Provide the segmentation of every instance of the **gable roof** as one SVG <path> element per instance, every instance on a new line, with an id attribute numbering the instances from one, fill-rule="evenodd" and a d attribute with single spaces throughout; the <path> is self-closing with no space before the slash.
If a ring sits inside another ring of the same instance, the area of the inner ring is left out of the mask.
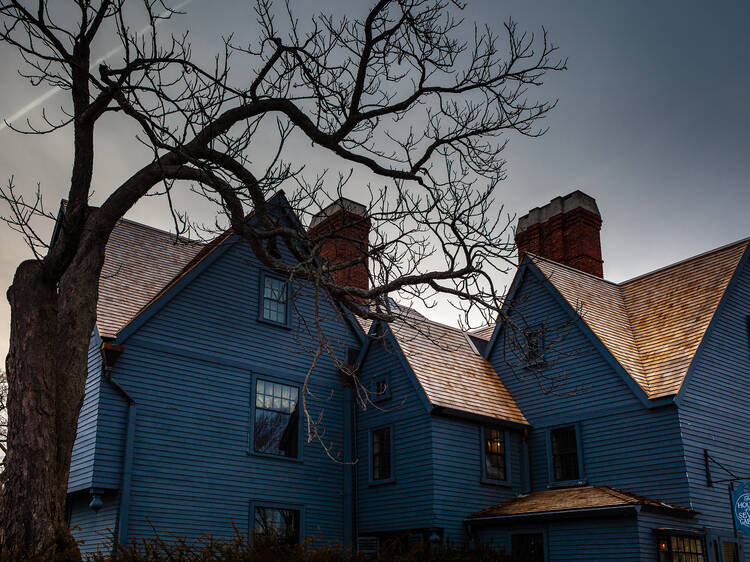
<path id="1" fill-rule="evenodd" d="M 99 281 L 99 294 L 97 306 L 97 326 L 100 336 L 106 338 L 115 337 L 161 289 L 169 283 L 202 249 L 204 245 L 154 228 L 122 218 L 116 225 L 111 234 L 105 250 L 105 258 Z"/>
<path id="2" fill-rule="evenodd" d="M 536 256 L 530 256 L 531 260 L 571 306 L 579 312 L 587 325 L 650 399 L 673 395 L 679 392 L 693 358 L 723 295 L 748 246 L 750 239 L 745 239 L 618 284 L 613 283 L 573 268 Z"/>
<path id="3" fill-rule="evenodd" d="M 472 336 L 478 338 L 482 340 L 489 341 L 494 331 L 496 324 L 493 323 L 476 329 L 469 332 Z"/>
<path id="4" fill-rule="evenodd" d="M 695 514 L 693 510 L 655 500 L 607 486 L 588 486 L 582 487 L 553 489 L 536 491 L 524 496 L 519 497 L 470 515 L 467 519 L 498 518 L 510 518 L 516 516 L 535 514 L 552 514 L 556 512 L 634 506 L 645 506 L 672 511 L 676 515 L 689 516 Z"/>
<path id="5" fill-rule="evenodd" d="M 527 424 L 526 418 L 492 366 L 473 348 L 465 333 L 459 329 L 434 322 L 421 317 L 416 319 L 398 320 L 388 324 L 407 361 L 430 403 L 435 406 L 503 420 L 515 423 Z"/>

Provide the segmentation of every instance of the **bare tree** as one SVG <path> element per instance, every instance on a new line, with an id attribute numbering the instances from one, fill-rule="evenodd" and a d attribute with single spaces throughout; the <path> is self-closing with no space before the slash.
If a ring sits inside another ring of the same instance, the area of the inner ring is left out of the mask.
<path id="1" fill-rule="evenodd" d="M 7 450 L 8 423 L 7 410 L 8 384 L 6 375 L 4 370 L 0 368 L 0 454 L 2 458 L 0 458 L 0 483 L 2 480 L 2 473 L 4 469 Z"/>
<path id="2" fill-rule="evenodd" d="M 142 0 L 149 27 L 145 34 L 133 31 L 127 22 L 135 7 L 120 0 L 77 0 L 76 19 L 57 12 L 59 3 L 0 0 L 1 40 L 15 47 L 23 60 L 22 73 L 38 86 L 60 88 L 70 94 L 65 116 L 57 121 L 45 114 L 43 127 L 25 126 L 25 133 L 44 133 L 65 126 L 74 128 L 73 161 L 66 210 L 51 248 L 39 234 L 38 219 L 53 217 L 44 207 L 41 189 L 33 200 L 21 197 L 12 179 L 1 193 L 9 209 L 5 220 L 25 237 L 35 257 L 19 265 L 8 293 L 11 309 L 10 352 L 5 362 L 10 390 L 8 451 L 0 519 L 0 544 L 37 553 L 45 549 L 67 550 L 73 543 L 64 519 L 65 496 L 77 418 L 83 399 L 88 341 L 95 322 L 98 283 L 108 237 L 119 219 L 146 194 L 161 193 L 171 201 L 172 190 L 190 187 L 211 201 L 233 230 L 245 238 L 259 260 L 274 271 L 315 288 L 316 294 L 364 319 L 394 320 L 399 314 L 388 295 L 428 302 L 438 293 L 452 297 L 465 312 L 495 317 L 501 304 L 493 273 L 513 265 L 506 221 L 500 220 L 493 204 L 493 191 L 504 174 L 502 153 L 508 131 L 534 137 L 545 132 L 538 123 L 555 105 L 530 95 L 547 71 L 565 68 L 543 30 L 539 35 L 522 32 L 509 20 L 498 35 L 488 27 L 476 27 L 461 40 L 461 2 L 450 0 L 379 0 L 361 19 L 318 15 L 302 26 L 288 7 L 258 0 L 254 8 L 261 33 L 249 46 L 225 39 L 212 67 L 204 68 L 193 62 L 186 36 L 160 37 L 159 22 L 178 15 L 158 0 Z M 347 263 L 332 265 L 320 257 L 321 249 L 341 232 L 312 238 L 269 211 L 268 197 L 283 186 L 303 222 L 342 192 L 347 173 L 330 182 L 326 173 L 306 177 L 299 155 L 287 147 L 296 138 L 378 179 L 385 187 L 371 188 L 368 215 L 374 226 L 370 247 Z M 95 208 L 90 207 L 95 126 L 105 114 L 138 124 L 140 141 L 153 154 Z M 117 37 L 122 45 L 116 60 L 92 61 L 93 40 L 105 32 Z M 336 283 L 336 273 L 369 261 L 369 289 Z M 312 363 L 331 348 L 317 318 L 306 328 L 316 335 Z M 172 206 L 177 233 L 195 232 L 196 225 Z M 280 258 L 279 244 L 295 259 Z"/>

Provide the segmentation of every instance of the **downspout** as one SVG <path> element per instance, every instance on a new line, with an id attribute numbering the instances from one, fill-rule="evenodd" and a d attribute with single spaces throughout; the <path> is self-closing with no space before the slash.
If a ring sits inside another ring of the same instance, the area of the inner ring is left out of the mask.
<path id="1" fill-rule="evenodd" d="M 104 364 L 104 371 L 107 381 L 124 397 L 128 404 L 128 422 L 126 434 L 118 516 L 117 545 L 125 545 L 128 539 L 129 502 L 130 498 L 136 421 L 136 403 L 132 397 L 112 376 L 111 372 L 116 359 L 125 348 L 104 342 L 101 348 Z"/>
<path id="2" fill-rule="evenodd" d="M 359 350 L 350 349 L 349 354 L 349 363 L 341 367 L 339 371 L 343 386 L 344 393 L 343 400 L 343 422 L 344 426 L 343 455 L 343 515 L 344 547 L 352 550 L 356 531 L 356 485 L 354 468 L 356 429 L 356 415 L 354 407 L 353 389 L 358 368 L 355 357 L 359 354 Z"/>
<path id="3" fill-rule="evenodd" d="M 352 391 L 351 383 L 344 387 L 344 413 L 343 417 L 344 427 L 344 442 L 343 446 L 344 462 L 343 466 L 344 488 L 343 492 L 344 512 L 344 548 L 348 549 L 352 548 L 354 532 L 354 509 L 353 456 L 352 438 L 353 428 Z"/>
<path id="4" fill-rule="evenodd" d="M 529 429 L 524 429 L 522 436 L 522 440 L 521 444 L 522 448 L 522 467 L 521 490 L 522 495 L 529 494 L 531 490 L 531 468 L 529 448 L 528 442 L 529 436 Z"/>

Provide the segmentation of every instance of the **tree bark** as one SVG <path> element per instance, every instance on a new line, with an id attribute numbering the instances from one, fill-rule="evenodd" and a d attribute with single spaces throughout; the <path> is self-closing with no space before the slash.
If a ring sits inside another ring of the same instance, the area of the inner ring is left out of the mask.
<path id="1" fill-rule="evenodd" d="M 89 340 L 95 323 L 98 279 L 103 261 L 107 235 L 98 240 L 92 234 L 81 241 L 76 257 L 58 283 L 46 277 L 44 261 L 25 261 L 18 267 L 8 294 L 12 318 L 10 344 L 6 365 L 9 388 L 8 406 L 9 430 L 8 450 L 0 515 L 0 544 L 15 551 L 16 556 L 62 560 L 80 560 L 80 553 L 67 525 L 65 509 L 71 456 L 77 430 L 77 420 L 84 398 Z"/>

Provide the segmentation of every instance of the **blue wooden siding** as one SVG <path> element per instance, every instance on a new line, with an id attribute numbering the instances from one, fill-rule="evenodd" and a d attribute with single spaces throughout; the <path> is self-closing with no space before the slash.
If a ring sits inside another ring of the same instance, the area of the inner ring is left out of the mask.
<path id="1" fill-rule="evenodd" d="M 476 536 L 482 542 L 507 553 L 511 553 L 511 538 L 512 534 L 543 533 L 545 540 L 545 562 L 611 561 L 634 562 L 642 560 L 656 560 L 655 551 L 653 555 L 642 559 L 639 544 L 638 522 L 635 513 L 631 516 L 609 517 L 604 516 L 590 519 L 563 519 L 535 524 L 507 523 L 477 527 Z"/>
<path id="2" fill-rule="evenodd" d="M 552 292 L 554 287 L 527 271 L 526 276 L 516 292 L 516 316 L 531 325 L 543 324 L 550 334 L 547 338 L 549 366 L 545 369 L 541 382 L 528 371 L 507 361 L 504 354 L 505 337 L 500 333 L 489 359 L 533 426 L 530 437 L 531 481 L 533 490 L 546 489 L 549 485 L 546 442 L 548 429 L 557 425 L 579 423 L 581 431 L 582 448 L 586 482 L 591 485 L 607 485 L 680 505 L 689 504 L 687 483 L 677 415 L 674 405 L 647 410 L 599 350 L 594 347 L 578 323 L 571 324 L 570 310 L 566 310 Z M 541 388 L 554 380 L 558 381 L 552 393 Z"/>
<path id="3" fill-rule="evenodd" d="M 374 378 L 388 372 L 391 386 L 391 399 L 377 402 L 377 407 L 370 405 L 363 411 L 359 409 L 357 413 L 356 453 L 358 460 L 356 469 L 357 481 L 357 512 L 358 534 L 362 536 L 384 532 L 429 528 L 433 526 L 433 453 L 431 445 L 432 432 L 429 415 L 415 387 L 413 376 L 401 359 L 393 339 L 390 335 L 386 340 L 373 340 L 361 368 L 361 383 L 368 388 Z M 369 430 L 387 425 L 393 426 L 394 482 L 369 485 Z"/>
<path id="4" fill-rule="evenodd" d="M 272 380 L 302 382 L 311 364 L 310 339 L 293 316 L 291 330 L 258 322 L 260 265 L 245 244 L 230 238 L 230 249 L 204 270 L 127 339 L 111 375 L 132 396 L 137 406 L 134 463 L 128 525 L 130 537 L 151 535 L 153 531 L 190 539 L 207 533 L 219 536 L 231 535 L 233 523 L 242 532 L 248 532 L 250 502 L 301 505 L 304 510 L 305 534 L 328 540 L 342 540 L 342 466 L 328 458 L 318 443 L 304 443 L 302 461 L 248 455 L 251 401 L 254 397 L 253 375 Z M 337 371 L 330 357 L 323 355 L 312 375 L 308 400 L 313 416 L 323 413 L 324 438 L 336 455 L 342 453 L 342 391 Z M 348 326 L 328 304 L 321 303 L 323 324 L 339 357 L 346 358 L 346 348 L 360 345 Z M 113 445 L 122 452 L 126 409 L 125 401 L 112 390 Z M 296 302 L 301 314 L 312 319 L 313 303 L 309 295 L 300 294 Z M 121 474 L 121 459 L 116 454 L 109 457 L 112 474 Z"/>
<path id="5" fill-rule="evenodd" d="M 71 463 L 68 485 L 68 491 L 72 492 L 87 489 L 93 486 L 95 448 L 96 450 L 97 417 L 99 413 L 100 389 L 102 385 L 102 362 L 99 350 L 102 341 L 95 330 L 90 342 L 88 354 L 88 366 L 84 400 L 79 414 L 76 438 L 72 452 Z"/>
<path id="6" fill-rule="evenodd" d="M 79 543 L 82 554 L 94 553 L 98 551 L 105 553 L 110 553 L 116 531 L 117 519 L 117 511 L 119 503 L 117 493 L 113 491 L 105 494 L 101 497 L 103 504 L 102 508 L 97 511 L 91 510 L 88 506 L 90 499 L 89 494 L 76 494 L 70 497 L 70 512 L 69 523 L 74 537 Z"/>
<path id="7" fill-rule="evenodd" d="M 747 254 L 711 324 L 680 396 L 679 413 L 693 507 L 701 513 L 700 520 L 705 526 L 719 531 L 733 533 L 733 526 L 726 482 L 707 485 L 704 458 L 704 450 L 739 477 L 750 477 L 750 425 L 747 420 L 747 405 L 750 394 L 750 338 L 748 334 L 748 319 L 750 315 L 750 267 Z M 732 477 L 714 463 L 710 463 L 711 474 L 715 481 Z M 750 542 L 746 541 L 744 550 L 750 557 Z"/>
<path id="8" fill-rule="evenodd" d="M 467 516 L 480 510 L 513 498 L 521 492 L 520 456 L 521 452 L 520 435 L 515 431 L 506 432 L 510 441 L 507 445 L 510 453 L 510 485 L 502 485 L 482 483 L 482 456 L 481 425 L 463 420 L 433 416 L 431 422 L 433 464 L 435 526 L 443 529 L 445 538 L 453 544 L 459 545 L 464 543 L 465 537 L 463 522 Z"/>
<path id="9" fill-rule="evenodd" d="M 99 414 L 97 422 L 96 449 L 96 457 L 94 471 L 94 487 L 109 489 L 119 489 L 121 485 L 123 460 L 128 410 L 127 404 L 123 397 L 107 379 L 103 376 L 99 398 Z"/>

